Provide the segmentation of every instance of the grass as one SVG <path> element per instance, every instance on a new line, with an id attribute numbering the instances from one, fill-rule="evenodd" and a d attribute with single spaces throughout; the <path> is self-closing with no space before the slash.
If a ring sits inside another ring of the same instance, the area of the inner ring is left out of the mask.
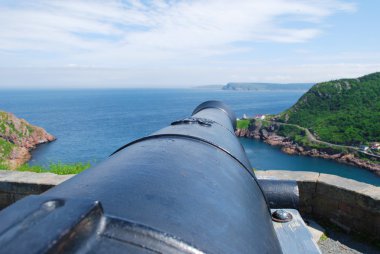
<path id="1" fill-rule="evenodd" d="M 10 116 L 7 112 L 0 111 L 0 133 L 6 133 L 7 128 L 8 130 L 7 136 L 8 135 L 15 134 L 19 138 L 24 138 L 25 136 L 29 136 L 34 132 L 35 128 L 31 125 L 21 119 L 20 122 L 21 126 L 17 128 L 15 127 L 14 122 L 10 120 Z"/>
<path id="2" fill-rule="evenodd" d="M 15 145 L 6 140 L 5 140 L 2 138 L 0 138 L 0 160 L 8 158 L 8 157 L 12 151 Z"/>
<path id="3" fill-rule="evenodd" d="M 240 129 L 248 129 L 248 128 L 250 124 L 250 120 L 248 119 L 241 119 L 243 120 L 238 120 L 237 123 L 237 128 Z"/>
<path id="4" fill-rule="evenodd" d="M 322 151 L 329 151 L 330 155 L 332 153 L 348 153 L 348 149 L 341 147 L 331 146 L 310 141 L 307 137 L 305 131 L 295 126 L 287 125 L 281 125 L 278 131 L 278 134 L 289 138 L 298 144 L 304 147 L 306 147 L 310 149 L 316 149 Z"/>
<path id="5" fill-rule="evenodd" d="M 90 168 L 91 164 L 89 163 L 76 163 L 70 164 L 56 163 L 52 163 L 47 167 L 35 165 L 32 166 L 28 164 L 23 164 L 15 170 L 20 171 L 25 171 L 39 173 L 47 173 L 47 172 L 56 174 L 61 175 L 73 174 L 77 174 L 89 168 Z M 2 170 L 6 169 L 5 168 L 0 166 L 1 171 Z"/>
<path id="6" fill-rule="evenodd" d="M 260 122 L 262 127 L 266 127 L 267 128 L 271 126 L 272 124 L 270 121 L 258 119 L 255 119 L 255 121 Z"/>
<path id="7" fill-rule="evenodd" d="M 4 160 L 0 159 L 0 170 L 7 170 L 8 169 L 8 165 L 7 164 Z"/>
<path id="8" fill-rule="evenodd" d="M 328 239 L 328 236 L 324 233 L 323 233 L 320 238 L 319 240 L 320 242 L 324 241 Z"/>

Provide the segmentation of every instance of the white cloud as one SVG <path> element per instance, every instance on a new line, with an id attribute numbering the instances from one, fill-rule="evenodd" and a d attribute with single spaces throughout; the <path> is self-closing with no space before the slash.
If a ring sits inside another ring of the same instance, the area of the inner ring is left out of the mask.
<path id="1" fill-rule="evenodd" d="M 249 81 L 317 81 L 321 75 L 327 75 L 329 70 L 336 70 L 337 75 L 345 73 L 337 62 L 332 67 L 321 63 L 297 64 L 290 64 L 286 67 L 274 59 L 269 59 L 267 65 L 257 65 L 254 58 L 244 63 L 243 67 L 237 62 L 232 63 L 228 56 L 254 52 L 256 42 L 285 44 L 308 42 L 323 33 L 326 26 L 324 22 L 327 18 L 339 12 L 354 12 L 357 6 L 340 0 L 259 0 L 157 1 L 42 1 L 23 1 L 8 5 L 0 5 L 0 67 L 13 67 L 0 70 L 0 74 L 7 82 L 21 85 L 31 80 L 38 80 L 34 84 L 49 88 L 50 84 L 65 86 L 104 86 L 108 83 L 112 86 L 155 84 L 171 86 L 181 82 L 186 85 L 212 83 L 218 82 L 225 83 L 235 78 L 243 80 L 253 76 L 258 79 Z M 362 68 L 375 69 L 379 66 L 375 63 L 357 69 L 351 62 L 346 68 L 354 73 L 361 73 Z M 310 73 L 307 66 L 313 66 L 315 73 Z"/>
<path id="2" fill-rule="evenodd" d="M 114 54 L 126 60 L 132 60 L 141 59 L 141 55 L 135 52 L 145 51 L 160 59 L 165 56 L 176 58 L 178 54 L 188 52 L 204 54 L 211 49 L 210 53 L 232 49 L 231 44 L 238 42 L 271 41 L 280 42 L 303 42 L 311 39 L 318 35 L 320 30 L 316 24 L 323 18 L 341 10 L 352 10 L 353 6 L 337 1 L 254 0 L 250 1 L 208 0 L 210 1 L 153 1 L 149 4 L 145 4 L 139 1 L 122 2 L 86 1 L 39 1 L 31 3 L 25 2 L 12 6 L 1 6 L 0 11 L 0 50 L 20 51 L 25 50 L 70 54 L 74 55 L 79 52 L 83 54 L 98 54 L 102 57 L 107 54 L 111 56 L 107 59 L 100 58 L 100 61 L 111 61 Z M 301 22 L 303 28 L 294 28 L 281 24 L 278 19 L 285 16 L 292 21 Z M 142 54 L 142 60 L 147 57 Z"/>

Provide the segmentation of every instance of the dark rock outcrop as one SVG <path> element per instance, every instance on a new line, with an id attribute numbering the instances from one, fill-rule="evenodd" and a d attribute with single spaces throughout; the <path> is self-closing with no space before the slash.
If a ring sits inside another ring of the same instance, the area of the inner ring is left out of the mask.
<path id="1" fill-rule="evenodd" d="M 275 123 L 268 127 L 263 127 L 262 125 L 255 123 L 251 124 L 248 129 L 240 129 L 236 130 L 236 136 L 241 137 L 259 139 L 270 145 L 275 146 L 280 146 L 282 151 L 285 153 L 293 155 L 300 155 L 316 157 L 335 160 L 339 162 L 367 169 L 371 171 L 380 176 L 380 164 L 358 158 L 352 153 L 337 153 L 333 150 L 327 148 L 322 150 L 318 150 L 314 148 L 304 147 L 300 145 L 288 138 L 278 135 L 277 132 L 279 126 L 275 124 Z"/>

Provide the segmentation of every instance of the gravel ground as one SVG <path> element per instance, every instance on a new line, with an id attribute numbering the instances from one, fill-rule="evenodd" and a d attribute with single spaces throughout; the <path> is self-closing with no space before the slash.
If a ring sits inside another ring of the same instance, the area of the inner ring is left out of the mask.
<path id="1" fill-rule="evenodd" d="M 318 243 L 320 249 L 323 254 L 353 254 L 361 253 L 372 254 L 380 254 L 380 249 L 368 244 L 355 240 L 350 236 L 341 232 L 329 231 L 327 233 L 329 238 L 325 240 L 320 240 Z"/>
<path id="2" fill-rule="evenodd" d="M 353 254 L 362 253 L 350 248 L 343 244 L 338 241 L 335 241 L 329 238 L 330 239 L 328 239 L 318 242 L 318 244 L 323 254 L 333 254 L 337 253 L 348 254 Z"/>

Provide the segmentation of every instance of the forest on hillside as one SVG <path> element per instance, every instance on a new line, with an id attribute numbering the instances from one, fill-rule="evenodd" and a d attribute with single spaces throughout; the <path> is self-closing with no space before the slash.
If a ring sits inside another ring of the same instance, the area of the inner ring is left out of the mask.
<path id="1" fill-rule="evenodd" d="M 337 144 L 355 145 L 364 144 L 371 142 L 380 141 L 380 72 L 353 79 L 343 79 L 315 84 L 307 93 L 301 97 L 295 105 L 281 114 L 279 119 L 284 122 L 300 125 L 307 128 L 315 134 L 317 138 L 326 141 Z"/>

